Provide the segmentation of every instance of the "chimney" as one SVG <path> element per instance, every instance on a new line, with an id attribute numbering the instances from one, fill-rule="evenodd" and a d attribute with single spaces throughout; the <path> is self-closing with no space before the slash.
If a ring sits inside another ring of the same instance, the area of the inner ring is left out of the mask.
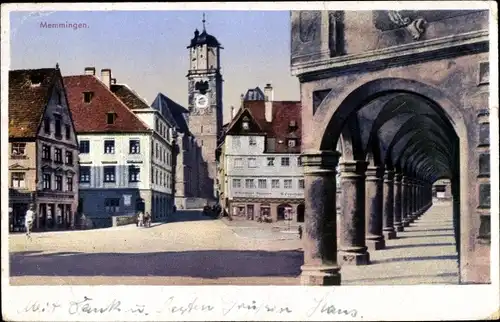
<path id="1" fill-rule="evenodd" d="M 234 106 L 231 106 L 231 115 L 230 113 L 231 117 L 231 122 L 234 118 L 235 114 L 235 110 Z"/>
<path id="2" fill-rule="evenodd" d="M 243 94 L 241 94 L 240 99 L 241 105 L 240 103 L 240 108 L 244 108 L 244 101 L 245 95 Z"/>
<path id="3" fill-rule="evenodd" d="M 84 71 L 85 71 L 85 75 L 90 75 L 95 76 L 95 67 L 86 67 Z"/>
<path id="4" fill-rule="evenodd" d="M 109 69 L 102 69 L 101 72 L 101 81 L 109 88 L 110 88 L 111 82 L 111 70 Z"/>
<path id="5" fill-rule="evenodd" d="M 272 108 L 274 97 L 273 88 L 270 84 L 266 84 L 266 87 L 264 88 L 265 102 L 265 118 L 267 122 L 272 122 L 272 118 L 273 108 Z"/>
<path id="6" fill-rule="evenodd" d="M 116 84 L 116 79 L 115 78 L 111 78 L 111 84 L 114 85 Z"/>

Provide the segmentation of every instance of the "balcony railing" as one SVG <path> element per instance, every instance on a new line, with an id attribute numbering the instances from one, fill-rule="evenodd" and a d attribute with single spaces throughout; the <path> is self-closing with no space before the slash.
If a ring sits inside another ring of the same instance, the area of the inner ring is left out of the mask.
<path id="1" fill-rule="evenodd" d="M 25 159 L 29 159 L 27 155 L 19 154 L 11 154 L 10 157 L 10 159 L 18 159 L 16 160 Z"/>

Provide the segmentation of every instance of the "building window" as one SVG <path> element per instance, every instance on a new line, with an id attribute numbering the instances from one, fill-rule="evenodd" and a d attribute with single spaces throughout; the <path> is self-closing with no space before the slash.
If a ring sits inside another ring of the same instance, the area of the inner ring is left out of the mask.
<path id="1" fill-rule="evenodd" d="M 11 187 L 14 188 L 25 188 L 25 173 L 21 172 L 13 172 L 11 175 Z"/>
<path id="2" fill-rule="evenodd" d="M 288 142 L 288 147 L 295 147 L 296 145 L 296 140 L 294 139 L 289 139 Z"/>
<path id="3" fill-rule="evenodd" d="M 84 102 L 86 103 L 90 103 L 93 97 L 94 92 L 84 92 L 83 94 Z"/>
<path id="4" fill-rule="evenodd" d="M 58 148 L 55 148 L 55 163 L 63 163 L 62 156 L 62 149 Z"/>
<path id="5" fill-rule="evenodd" d="M 200 133 L 203 133 L 203 125 L 201 125 L 200 128 Z"/>
<path id="6" fill-rule="evenodd" d="M 290 161 L 289 157 L 281 157 L 281 166 L 288 166 L 290 165 Z"/>
<path id="7" fill-rule="evenodd" d="M 51 147 L 47 145 L 42 145 L 42 159 L 45 160 L 51 160 Z"/>
<path id="8" fill-rule="evenodd" d="M 65 154 L 65 163 L 68 165 L 73 165 L 73 152 L 71 151 L 66 151 Z"/>
<path id="9" fill-rule="evenodd" d="M 80 174 L 80 183 L 90 183 L 90 177 L 91 171 L 90 166 L 80 166 L 79 170 Z"/>
<path id="10" fill-rule="evenodd" d="M 248 161 L 248 167 L 251 168 L 256 168 L 257 166 L 256 158 L 249 158 Z"/>
<path id="11" fill-rule="evenodd" d="M 109 199 L 105 199 L 105 211 L 108 213 L 115 213 L 119 211 L 119 209 L 120 199 L 116 198 L 107 198 Z"/>
<path id="12" fill-rule="evenodd" d="M 50 118 L 45 118 L 44 123 L 44 131 L 46 134 L 50 134 L 51 132 L 51 128 L 50 124 L 51 122 Z"/>
<path id="13" fill-rule="evenodd" d="M 159 127 L 160 129 L 159 123 L 159 119 L 156 119 L 155 122 L 155 129 L 158 133 L 159 131 Z"/>
<path id="14" fill-rule="evenodd" d="M 159 147 L 158 143 L 155 143 L 155 155 L 156 159 L 159 159 Z"/>
<path id="15" fill-rule="evenodd" d="M 115 152 L 115 141 L 113 140 L 105 140 L 104 143 L 104 153 L 107 154 L 114 154 Z"/>
<path id="16" fill-rule="evenodd" d="M 67 190 L 68 192 L 72 192 L 73 190 L 73 178 L 71 177 L 67 177 Z"/>
<path id="17" fill-rule="evenodd" d="M 107 124 L 110 125 L 114 124 L 116 119 L 116 113 L 114 112 L 108 112 L 107 115 Z"/>
<path id="18" fill-rule="evenodd" d="M 274 166 L 274 162 L 275 158 L 273 157 L 267 157 L 267 166 Z"/>
<path id="19" fill-rule="evenodd" d="M 70 125 L 65 125 L 65 137 L 68 141 L 71 137 L 71 129 Z"/>
<path id="20" fill-rule="evenodd" d="M 140 152 L 140 140 L 134 139 L 129 141 L 129 153 L 132 154 L 139 154 Z"/>
<path id="21" fill-rule="evenodd" d="M 129 165 L 129 182 L 139 182 L 140 178 L 140 168 L 136 166 L 131 165 L 130 167 Z"/>
<path id="22" fill-rule="evenodd" d="M 26 143 L 12 143 L 11 150 L 11 155 L 14 156 L 25 156 L 26 152 Z"/>
<path id="23" fill-rule="evenodd" d="M 86 154 L 90 152 L 90 144 L 89 140 L 81 140 L 79 143 L 79 152 L 83 154 Z"/>
<path id="24" fill-rule="evenodd" d="M 232 140 L 232 144 L 233 148 L 237 148 L 236 149 L 241 147 L 241 142 L 240 137 L 233 137 Z"/>
<path id="25" fill-rule="evenodd" d="M 233 179 L 232 182 L 232 187 L 235 188 L 241 188 L 241 179 Z"/>
<path id="26" fill-rule="evenodd" d="M 60 191 L 64 190 L 62 188 L 63 179 L 61 175 L 56 175 L 55 178 L 55 189 L 56 191 Z"/>
<path id="27" fill-rule="evenodd" d="M 278 179 L 272 179 L 271 184 L 272 184 L 272 188 L 275 189 L 281 188 L 280 187 L 280 180 Z"/>
<path id="28" fill-rule="evenodd" d="M 258 179 L 258 188 L 261 189 L 266 189 L 267 187 L 267 180 L 265 179 Z"/>
<path id="29" fill-rule="evenodd" d="M 51 188 L 51 174 L 47 173 L 44 173 L 42 177 L 43 189 L 46 190 L 50 190 Z"/>
<path id="30" fill-rule="evenodd" d="M 116 175 L 115 170 L 116 170 L 115 166 L 104 166 L 104 182 L 106 182 L 111 183 L 116 181 Z"/>
<path id="31" fill-rule="evenodd" d="M 55 117 L 55 137 L 58 138 L 62 138 L 62 127 L 61 120 L 58 116 L 56 119 Z"/>
<path id="32" fill-rule="evenodd" d="M 287 189 L 292 189 L 292 180 L 290 179 L 285 179 L 284 182 L 284 188 Z"/>
<path id="33" fill-rule="evenodd" d="M 299 179 L 298 182 L 299 189 L 304 189 L 304 184 L 305 186 L 304 179 Z"/>
<path id="34" fill-rule="evenodd" d="M 234 167 L 237 168 L 243 168 L 243 159 L 241 158 L 235 158 L 234 163 Z"/>
<path id="35" fill-rule="evenodd" d="M 297 166 L 300 167 L 302 166 L 302 160 L 300 156 L 298 156 L 297 159 Z"/>
<path id="36" fill-rule="evenodd" d="M 158 174 L 159 176 L 159 172 L 156 168 L 155 171 L 155 181 L 157 185 L 159 183 Z"/>
<path id="37" fill-rule="evenodd" d="M 257 145 L 257 141 L 256 138 L 251 136 L 250 138 L 249 136 L 249 144 L 250 146 L 254 146 Z"/>
<path id="38" fill-rule="evenodd" d="M 250 189 L 255 188 L 255 186 L 254 179 L 245 179 L 245 188 Z"/>

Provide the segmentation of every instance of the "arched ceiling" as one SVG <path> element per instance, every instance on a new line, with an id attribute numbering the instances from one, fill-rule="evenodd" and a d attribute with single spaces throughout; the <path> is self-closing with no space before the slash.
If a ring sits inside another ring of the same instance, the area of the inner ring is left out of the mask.
<path id="1" fill-rule="evenodd" d="M 458 138 L 449 121 L 443 117 L 443 111 L 429 100 L 415 94 L 403 92 L 393 92 L 379 96 L 368 103 L 356 112 L 358 131 L 359 137 L 353 138 L 354 134 L 350 133 L 350 140 L 360 142 L 363 150 L 363 154 L 369 158 L 376 156 L 374 162 L 383 164 L 388 167 L 403 171 L 408 175 L 432 182 L 437 179 L 444 177 L 451 178 L 458 167 Z"/>

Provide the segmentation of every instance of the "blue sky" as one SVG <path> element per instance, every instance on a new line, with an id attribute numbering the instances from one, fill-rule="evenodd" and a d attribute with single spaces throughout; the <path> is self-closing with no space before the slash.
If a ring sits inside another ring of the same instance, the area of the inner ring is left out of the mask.
<path id="1" fill-rule="evenodd" d="M 110 68 L 118 83 L 128 84 L 150 103 L 158 92 L 162 92 L 183 105 L 187 105 L 187 87 L 188 53 L 187 46 L 196 28 L 202 29 L 202 11 L 61 11 L 50 13 L 11 12 L 11 69 L 45 68 L 54 66 L 58 61 L 64 76 L 82 74 L 85 67 L 94 66 L 99 73 L 102 68 Z M 216 37 L 223 47 L 221 59 L 224 87 L 225 122 L 228 120 L 230 105 L 239 106 L 240 94 L 257 86 L 264 87 L 266 83 L 273 83 L 276 100 L 300 100 L 299 81 L 290 74 L 290 11 L 206 11 L 206 31 Z M 85 29 L 49 29 L 40 27 L 41 22 L 54 23 L 84 23 L 89 26 Z"/>

